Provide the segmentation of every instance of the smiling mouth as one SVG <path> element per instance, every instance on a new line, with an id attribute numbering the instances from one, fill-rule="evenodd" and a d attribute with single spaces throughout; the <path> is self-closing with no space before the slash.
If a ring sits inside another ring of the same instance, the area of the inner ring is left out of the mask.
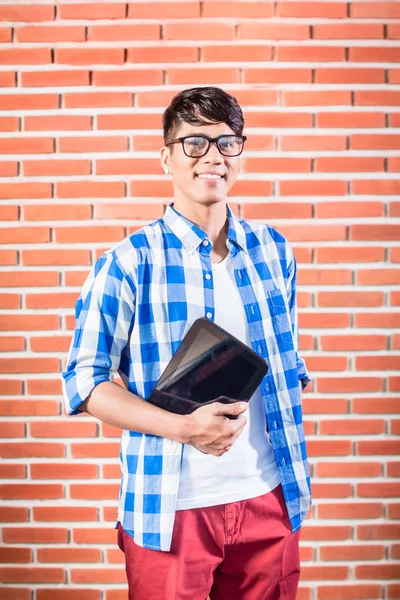
<path id="1" fill-rule="evenodd" d="M 218 181 L 224 179 L 224 177 L 223 175 L 215 174 L 197 174 L 196 177 L 203 180 L 211 180 Z"/>

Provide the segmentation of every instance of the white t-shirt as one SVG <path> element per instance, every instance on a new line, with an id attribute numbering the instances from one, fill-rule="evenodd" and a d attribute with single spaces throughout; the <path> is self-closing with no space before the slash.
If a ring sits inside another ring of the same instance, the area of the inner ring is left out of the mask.
<path id="1" fill-rule="evenodd" d="M 280 479 L 268 434 L 260 390 L 258 389 L 249 401 L 249 408 L 244 414 L 247 419 L 247 423 L 231 449 L 219 457 L 203 453 L 190 445 L 184 445 L 182 467 L 177 502 L 177 510 L 212 506 L 257 497 L 279 486 Z M 245 343 L 251 346 L 243 304 L 235 282 L 230 252 L 223 261 L 212 265 L 215 306 L 215 323 L 219 325 Z"/>

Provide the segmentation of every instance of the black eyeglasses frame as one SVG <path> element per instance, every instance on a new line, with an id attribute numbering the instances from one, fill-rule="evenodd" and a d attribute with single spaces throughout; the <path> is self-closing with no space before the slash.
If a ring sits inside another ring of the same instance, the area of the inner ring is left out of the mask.
<path id="1" fill-rule="evenodd" d="M 215 138 L 211 138 L 208 136 L 201 134 L 197 135 L 189 135 L 181 137 L 166 143 L 167 146 L 172 144 L 181 143 L 184 154 L 190 158 L 199 158 L 205 156 L 208 152 L 211 146 L 211 143 L 215 143 L 219 151 L 222 155 L 230 158 L 238 156 L 243 152 L 244 147 L 244 143 L 247 139 L 247 136 L 236 134 L 227 134 L 221 135 Z M 194 137 L 199 137 L 208 140 L 208 146 L 205 152 L 201 155 L 191 156 L 186 153 L 184 145 L 185 140 Z M 220 150 L 219 143 L 218 143 L 221 138 L 225 138 L 227 137 L 234 137 L 242 139 L 242 146 L 241 151 L 237 154 L 226 154 Z"/>

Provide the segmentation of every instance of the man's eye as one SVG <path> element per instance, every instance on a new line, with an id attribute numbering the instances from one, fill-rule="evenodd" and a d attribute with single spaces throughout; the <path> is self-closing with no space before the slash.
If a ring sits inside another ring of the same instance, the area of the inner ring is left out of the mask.
<path id="1" fill-rule="evenodd" d="M 192 146 L 201 147 L 205 145 L 206 141 L 204 138 L 190 138 L 186 140 L 186 144 L 187 143 Z"/>

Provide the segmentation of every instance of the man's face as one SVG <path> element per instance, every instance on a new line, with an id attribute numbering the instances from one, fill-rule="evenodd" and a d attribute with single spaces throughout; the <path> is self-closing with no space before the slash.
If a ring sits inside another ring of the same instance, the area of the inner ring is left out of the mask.
<path id="1" fill-rule="evenodd" d="M 209 205 L 225 201 L 228 193 L 237 178 L 240 166 L 240 156 L 232 157 L 225 156 L 220 153 L 215 143 L 211 144 L 208 152 L 204 156 L 195 158 L 186 156 L 180 142 L 179 143 L 161 148 L 161 160 L 163 168 L 168 167 L 172 173 L 174 192 L 174 198 L 177 203 L 189 202 Z M 195 126 L 183 122 L 176 134 L 174 139 L 189 135 L 206 135 L 211 138 L 215 138 L 221 135 L 234 135 L 235 133 L 229 126 L 224 123 Z M 217 178 L 206 178 L 206 174 L 216 174 L 222 176 Z"/>

